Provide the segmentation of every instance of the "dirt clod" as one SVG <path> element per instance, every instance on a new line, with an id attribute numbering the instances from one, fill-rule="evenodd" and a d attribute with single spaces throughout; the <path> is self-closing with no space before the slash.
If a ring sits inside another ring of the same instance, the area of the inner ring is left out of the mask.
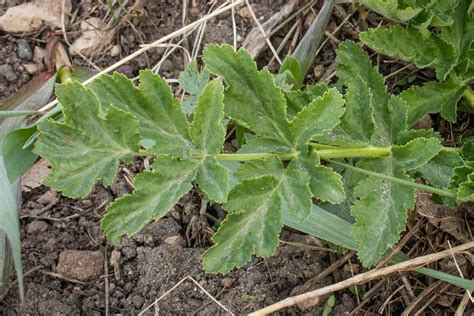
<path id="1" fill-rule="evenodd" d="M 44 232 L 48 229 L 49 225 L 46 222 L 42 221 L 34 221 L 27 225 L 27 233 L 30 234 L 34 234 Z"/>
<path id="2" fill-rule="evenodd" d="M 102 271 L 104 265 L 102 252 L 98 251 L 69 250 L 64 250 L 60 255 L 57 267 L 57 272 L 63 275 L 63 276 L 81 281 L 90 281 L 99 277 Z"/>

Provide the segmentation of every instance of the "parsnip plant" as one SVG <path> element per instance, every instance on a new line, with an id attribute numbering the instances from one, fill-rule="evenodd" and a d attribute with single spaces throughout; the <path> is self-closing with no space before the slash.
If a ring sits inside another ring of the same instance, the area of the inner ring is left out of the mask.
<path id="1" fill-rule="evenodd" d="M 401 98 L 388 93 L 382 77 L 373 67 L 364 51 L 353 42 L 344 42 L 337 51 L 340 64 L 337 74 L 345 92 L 323 85 L 310 86 L 303 90 L 288 91 L 275 84 L 275 77 L 267 69 L 259 70 L 249 54 L 243 49 L 236 52 L 229 46 L 208 45 L 204 50 L 205 73 L 190 72 L 179 80 L 195 87 L 186 106 L 191 115 L 186 115 L 180 103 L 162 78 L 146 70 L 141 72 L 138 87 L 123 75 L 103 76 L 86 88 L 77 83 L 59 85 L 56 91 L 64 112 L 64 123 L 48 121 L 39 124 L 41 135 L 34 151 L 48 160 L 54 168 L 46 183 L 69 197 L 87 196 L 97 179 L 108 185 L 112 183 L 120 162 L 131 162 L 134 156 L 154 156 L 153 169 L 135 176 L 134 191 L 110 203 L 101 225 L 107 238 L 117 244 L 123 235 L 133 235 L 154 219 L 164 216 L 182 196 L 192 188 L 193 181 L 213 202 L 222 203 L 228 214 L 213 237 L 215 244 L 204 255 L 204 266 L 210 272 L 226 272 L 244 264 L 254 255 L 262 257 L 272 255 L 277 247 L 279 234 L 286 219 L 303 223 L 311 211 L 313 200 L 352 204 L 351 213 L 355 221 L 352 232 L 357 242 L 359 257 L 366 266 L 371 265 L 395 243 L 404 229 L 408 210 L 414 207 L 415 188 L 420 187 L 445 197 L 455 198 L 457 186 L 454 179 L 450 190 L 418 185 L 410 175 L 423 174 L 435 158 L 444 153 L 453 153 L 459 159 L 442 174 L 452 176 L 453 168 L 462 164 L 462 159 L 458 152 L 441 146 L 439 136 L 431 130 L 409 131 L 407 120 L 407 103 Z M 251 131 L 246 137 L 246 144 L 236 153 L 223 153 L 223 146 L 229 119 Z M 333 159 L 340 173 L 321 163 L 320 159 Z M 238 169 L 228 168 L 229 160 L 239 164 Z M 208 71 L 218 77 L 208 82 Z M 189 84 L 193 77 L 201 82 Z"/>
<path id="2" fill-rule="evenodd" d="M 474 92 L 470 87 L 474 82 L 474 19 L 473 10 L 474 2 L 470 0 L 457 0 L 429 1 L 419 0 L 413 1 L 391 0 L 360 0 L 365 5 L 390 19 L 407 24 L 405 26 L 394 25 L 389 28 L 380 26 L 362 33 L 359 38 L 371 48 L 378 52 L 413 63 L 420 68 L 430 67 L 434 68 L 439 82 L 429 82 L 421 86 L 414 86 L 403 92 L 401 96 L 408 104 L 408 123 L 411 125 L 428 113 L 440 113 L 443 118 L 452 122 L 456 120 L 457 105 L 463 94 L 466 101 L 465 111 L 474 112 Z"/>

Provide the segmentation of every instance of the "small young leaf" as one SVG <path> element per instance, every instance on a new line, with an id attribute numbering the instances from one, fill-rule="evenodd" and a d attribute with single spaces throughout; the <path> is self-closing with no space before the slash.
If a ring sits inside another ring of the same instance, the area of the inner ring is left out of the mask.
<path id="1" fill-rule="evenodd" d="M 210 77 L 210 74 L 208 70 L 204 68 L 201 72 L 199 72 L 197 63 L 195 60 L 188 64 L 188 65 L 182 73 L 178 76 L 178 81 L 183 90 L 190 95 L 184 100 L 182 105 L 184 112 L 189 113 L 193 113 L 196 105 L 198 97 L 202 91 L 209 81 Z"/>
<path id="2" fill-rule="evenodd" d="M 287 104 L 287 110 L 289 118 L 292 119 L 305 107 L 315 99 L 322 96 L 329 88 L 326 84 L 316 84 L 314 85 L 310 85 L 305 88 L 305 90 L 298 90 L 288 91 L 285 95 L 286 100 Z"/>
<path id="3" fill-rule="evenodd" d="M 201 73 L 199 72 L 197 63 L 195 60 L 188 64 L 184 71 L 180 73 L 178 80 L 180 85 L 186 92 L 197 96 L 201 94 L 202 91 L 205 87 L 209 81 L 210 75 L 208 70 L 204 68 Z"/>
<path id="4" fill-rule="evenodd" d="M 344 104 L 345 102 L 341 94 L 335 89 L 331 89 L 324 93 L 322 97 L 313 100 L 309 105 L 302 109 L 291 123 L 291 131 L 294 139 L 294 143 L 298 146 L 305 146 L 314 136 L 321 136 L 331 131 L 340 122 L 340 118 L 344 112 Z"/>
<path id="5" fill-rule="evenodd" d="M 64 123 L 56 123 L 52 121 L 41 122 L 38 126 L 41 133 L 39 140 L 36 144 L 34 152 L 48 160 L 54 168 L 45 183 L 55 189 L 63 191 L 64 195 L 71 197 L 86 196 L 99 178 L 106 186 L 111 184 L 117 172 L 119 161 L 131 161 L 132 156 L 139 148 L 139 123 L 132 115 L 113 107 L 109 107 L 104 118 L 100 117 L 98 100 L 94 94 L 80 84 L 74 82 L 57 86 L 56 92 L 59 100 L 64 108 Z"/>
<path id="6" fill-rule="evenodd" d="M 179 101 L 175 99 L 171 90 L 166 81 L 148 70 L 140 71 L 140 85 L 136 88 L 130 80 L 117 72 L 112 76 L 104 75 L 92 82 L 90 87 L 98 97 L 100 101 L 102 109 L 106 109 L 112 105 L 132 114 L 136 116 L 140 124 L 140 133 L 143 138 L 150 141 L 154 144 L 150 150 L 155 153 L 176 156 L 187 156 L 191 147 L 191 141 L 189 135 L 189 127 L 186 117 L 181 108 Z"/>
<path id="7" fill-rule="evenodd" d="M 213 239 L 216 244 L 206 251 L 203 257 L 203 265 L 208 272 L 225 273 L 236 267 L 244 264 L 251 259 L 252 255 L 263 257 L 272 255 L 277 247 L 279 234 L 282 226 L 281 211 L 281 203 L 278 192 L 278 181 L 269 175 L 261 178 L 246 180 L 236 186 L 229 195 L 226 209 L 231 212 L 222 223 L 218 231 L 214 234 Z"/>
<path id="8" fill-rule="evenodd" d="M 298 89 L 299 89 L 304 80 L 304 76 L 302 73 L 301 67 L 299 62 L 293 57 L 289 55 L 287 55 L 283 61 L 283 62 L 280 67 L 279 73 L 282 74 L 286 72 L 288 72 L 291 76 L 289 77 L 293 80 L 291 82 L 293 85 L 293 89 L 297 90 Z"/>
<path id="9" fill-rule="evenodd" d="M 150 222 L 163 216 L 177 203 L 180 198 L 192 188 L 192 184 L 198 165 L 197 161 L 182 160 L 166 157 L 161 157 L 153 164 L 154 170 L 151 172 L 143 172 L 136 177 L 134 183 L 134 192 L 117 199 L 108 207 L 107 212 L 101 221 L 101 226 L 107 239 L 113 243 L 118 244 L 122 235 L 126 235 L 130 236 L 137 233 Z"/>
<path id="10" fill-rule="evenodd" d="M 204 50 L 204 59 L 206 64 L 211 72 L 224 78 L 228 86 L 225 95 L 224 101 L 226 114 L 231 118 L 235 120 L 241 125 L 253 131 L 260 136 L 266 136 L 284 141 L 289 148 L 291 145 L 289 126 L 286 110 L 286 103 L 283 95 L 281 91 L 275 84 L 273 77 L 266 69 L 258 71 L 256 64 L 249 53 L 241 48 L 237 53 L 230 45 L 207 45 Z"/>

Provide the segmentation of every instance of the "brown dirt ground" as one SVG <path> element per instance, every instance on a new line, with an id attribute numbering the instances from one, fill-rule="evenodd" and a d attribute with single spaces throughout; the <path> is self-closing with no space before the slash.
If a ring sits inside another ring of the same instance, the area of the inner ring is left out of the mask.
<path id="1" fill-rule="evenodd" d="M 24 265 L 26 294 L 24 303 L 19 302 L 17 288 L 14 284 L 0 305 L 0 315 L 103 315 L 108 304 L 111 314 L 137 314 L 186 276 L 191 276 L 207 291 L 235 314 L 244 314 L 288 297 L 297 287 L 318 274 L 341 256 L 329 252 L 304 249 L 290 245 L 281 245 L 275 255 L 265 260 L 257 259 L 225 276 L 205 273 L 201 266 L 201 255 L 210 244 L 207 232 L 214 222 L 199 216 L 200 202 L 199 192 L 193 191 L 183 198 L 168 217 L 151 224 L 135 237 L 123 239 L 120 246 L 115 247 L 106 242 L 99 226 L 99 222 L 109 201 L 133 190 L 125 178 L 127 170 L 134 174 L 143 169 L 143 161 L 138 158 L 135 164 L 122 167 L 116 182 L 109 189 L 98 184 L 89 197 L 81 200 L 72 200 L 61 196 L 52 206 L 40 199 L 49 189 L 43 186 L 24 193 L 21 215 L 22 256 Z M 108 66 L 137 49 L 140 44 L 149 43 L 181 27 L 182 1 L 144 1 L 143 10 L 130 18 L 129 22 L 119 28 L 113 43 L 121 47 L 121 55 L 112 58 L 109 51 L 100 52 L 92 60 L 99 68 Z M 336 305 L 330 315 L 344 315 L 355 309 L 362 299 L 363 293 L 369 293 L 368 303 L 355 314 L 399 314 L 410 300 L 402 290 L 385 309 L 380 309 L 385 300 L 402 282 L 400 276 L 358 287 L 358 296 L 353 289 L 336 293 Z M 220 315 L 226 313 L 194 284 L 187 281 L 158 303 L 148 314 L 158 311 L 165 315 Z M 102 252 L 107 263 L 98 279 L 81 284 L 50 274 L 56 272 L 59 255 L 64 250 L 93 250 Z M 0 99 L 9 96 L 31 79 L 16 51 L 20 37 L 0 34 L 0 64 L 11 64 L 16 77 L 9 80 L 0 80 Z M 212 20 L 208 25 L 204 42 L 233 42 L 231 16 L 227 14 Z M 309 75 L 308 81 L 318 80 L 334 61 L 337 42 L 329 41 L 316 59 L 314 72 Z M 135 77 L 139 69 L 155 66 L 164 51 L 157 49 L 137 58 L 118 70 Z M 353 257 L 341 268 L 322 280 L 318 285 L 326 285 L 350 277 L 362 269 Z M 177 52 L 163 63 L 160 74 L 175 79 L 183 67 L 183 53 Z M 279 9 L 285 1 L 260 0 L 256 1 L 255 12 L 264 21 Z M 431 312 L 450 314 L 459 298 L 459 290 L 452 287 L 442 290 L 456 293 L 455 299 L 439 298 Z M 407 274 L 406 281 L 414 285 L 413 290 L 417 296 L 435 282 L 431 279 L 423 278 L 418 275 Z M 293 231 L 283 230 L 281 240 L 320 245 L 318 241 Z M 344 26 L 337 39 L 353 38 L 364 24 L 358 25 L 356 11 L 350 25 Z M 295 308 L 284 310 L 281 315 L 320 315 L 325 305 L 318 305 L 305 311 Z M 399 63 L 387 62 L 379 56 L 374 57 L 385 76 L 405 66 Z M 331 33 L 350 10 L 349 6 L 340 6 L 334 13 L 328 28 Z M 253 21 L 236 15 L 239 34 L 243 40 L 253 26 Z M 79 1 L 77 21 L 89 17 L 89 11 L 97 1 Z M 187 22 L 197 19 L 209 9 L 207 2 L 189 10 Z M 36 46 L 44 47 L 45 34 L 24 35 L 32 49 Z M 396 91 L 400 89 L 396 82 L 416 72 L 413 67 L 390 79 L 391 90 Z M 171 245 L 165 242 L 165 238 L 181 236 L 185 244 Z M 222 217 L 222 211 L 216 205 L 208 207 L 208 213 L 217 218 Z M 414 240 L 409 247 L 418 242 L 417 249 L 433 251 L 425 241 Z M 446 238 L 427 223 L 421 230 L 428 231 L 442 239 Z M 275 43 L 280 43 L 289 28 L 285 26 L 273 39 Z M 427 70 L 417 72 L 418 78 L 433 79 L 433 73 Z M 69 41 L 73 40 L 78 34 L 78 21 L 70 30 Z M 412 214 L 408 232 L 421 219 Z M 258 62 L 264 66 L 271 56 L 267 51 Z M 105 10 L 103 5 L 91 15 L 103 17 Z M 74 56 L 73 64 L 88 65 L 83 59 Z M 195 40 L 191 33 L 189 43 Z M 5 9 L 5 4 L 0 10 L 1 15 Z M 16 5 L 22 1 L 10 1 Z"/>

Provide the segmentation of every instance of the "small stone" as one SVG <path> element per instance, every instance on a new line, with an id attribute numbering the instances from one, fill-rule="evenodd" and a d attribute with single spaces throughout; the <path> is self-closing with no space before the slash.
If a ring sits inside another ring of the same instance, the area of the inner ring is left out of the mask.
<path id="1" fill-rule="evenodd" d="M 175 235 L 177 236 L 173 236 L 167 237 L 164 241 L 165 243 L 171 245 L 182 247 L 186 246 L 186 242 L 184 238 L 180 235 Z"/>
<path id="2" fill-rule="evenodd" d="M 110 51 L 110 55 L 113 57 L 119 56 L 120 52 L 120 49 L 118 45 L 114 45 L 111 49 Z"/>
<path id="3" fill-rule="evenodd" d="M 87 199 L 85 199 L 80 202 L 82 202 L 82 206 L 85 208 L 89 208 L 92 207 L 93 204 L 91 200 Z"/>
<path id="4" fill-rule="evenodd" d="M 133 303 L 136 308 L 141 308 L 143 306 L 144 302 L 144 298 L 142 296 L 136 295 L 131 298 L 131 302 Z"/>
<path id="5" fill-rule="evenodd" d="M 6 80 L 12 82 L 16 80 L 17 78 L 17 76 L 14 71 L 11 65 L 9 64 L 4 64 L 0 65 L 0 76 L 4 77 Z"/>
<path id="6" fill-rule="evenodd" d="M 320 79 L 324 73 L 324 66 L 320 65 L 316 65 L 313 70 L 314 77 L 317 79 Z"/>
<path id="7" fill-rule="evenodd" d="M 42 63 L 44 59 L 46 56 L 46 50 L 42 48 L 38 47 L 40 46 L 35 46 L 34 49 L 33 57 L 33 61 L 37 63 Z"/>
<path id="8" fill-rule="evenodd" d="M 127 77 L 130 78 L 134 77 L 134 71 L 132 66 L 130 65 L 121 65 L 123 66 L 119 66 L 116 70 L 117 72 L 121 73 Z"/>
<path id="9" fill-rule="evenodd" d="M 60 254 L 59 261 L 57 265 L 57 272 L 66 277 L 82 281 L 90 281 L 96 279 L 101 275 L 104 264 L 104 259 L 102 253 L 99 251 L 71 250 L 65 250 Z"/>
<path id="10" fill-rule="evenodd" d="M 41 195 L 37 200 L 37 202 L 43 204 L 43 205 L 56 204 L 59 200 L 57 197 L 55 192 L 53 191 L 47 191 L 47 192 Z"/>
<path id="11" fill-rule="evenodd" d="M 29 64 L 25 64 L 24 67 L 28 74 L 33 75 L 37 73 L 41 70 L 43 66 L 41 64 L 31 63 Z"/>
<path id="12" fill-rule="evenodd" d="M 30 45 L 27 40 L 23 39 L 22 39 L 18 41 L 17 48 L 17 54 L 19 58 L 26 60 L 31 60 L 33 57 L 33 53 L 31 48 Z"/>
<path id="13" fill-rule="evenodd" d="M 27 225 L 27 233 L 30 234 L 35 234 L 45 232 L 48 228 L 49 226 L 46 222 L 42 221 L 33 221 Z"/>
<path id="14" fill-rule="evenodd" d="M 232 286 L 234 282 L 234 279 L 230 278 L 225 278 L 221 280 L 221 284 L 224 288 L 228 288 Z"/>

